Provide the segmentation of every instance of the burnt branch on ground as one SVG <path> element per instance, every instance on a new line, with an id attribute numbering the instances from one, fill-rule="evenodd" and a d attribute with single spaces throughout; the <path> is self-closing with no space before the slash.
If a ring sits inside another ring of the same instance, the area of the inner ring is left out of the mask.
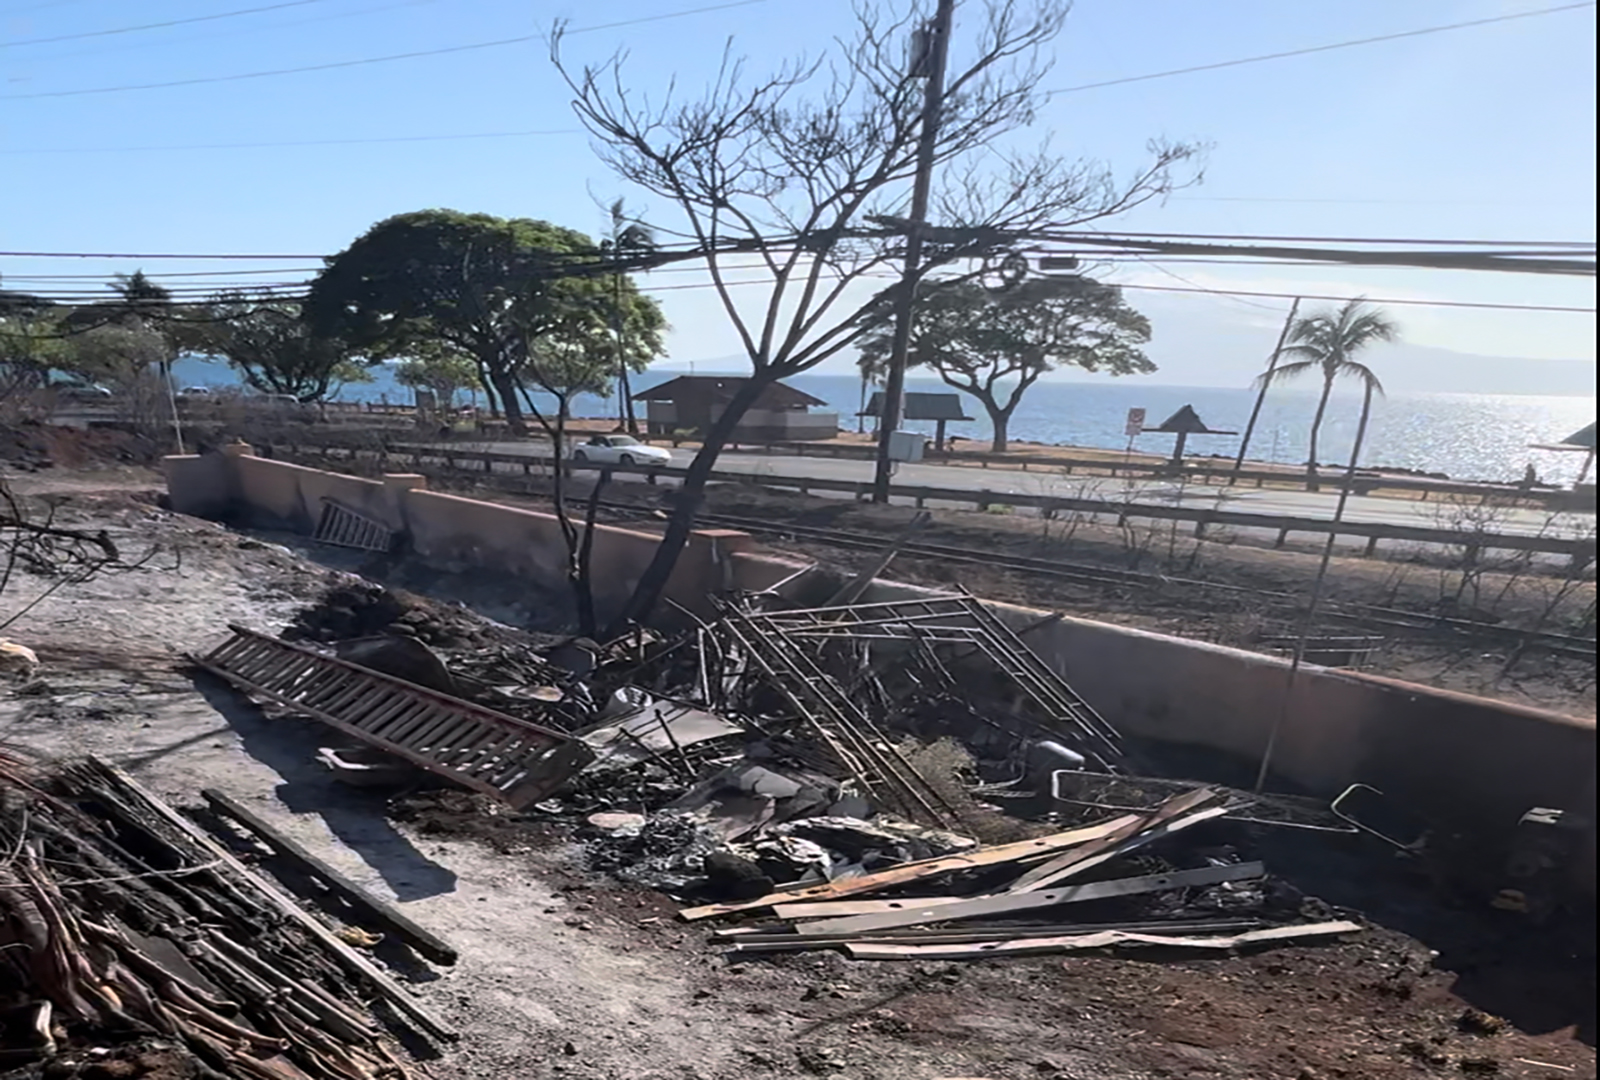
<path id="1" fill-rule="evenodd" d="M 64 586 L 83 583 L 100 574 L 136 570 L 150 564 L 163 551 L 159 545 L 152 545 L 134 557 L 124 552 L 104 529 L 75 528 L 58 520 L 58 503 L 35 504 L 15 494 L 0 475 L 0 599 L 9 591 L 20 571 L 51 579 L 50 585 L 10 614 L 0 607 L 0 631 Z"/>

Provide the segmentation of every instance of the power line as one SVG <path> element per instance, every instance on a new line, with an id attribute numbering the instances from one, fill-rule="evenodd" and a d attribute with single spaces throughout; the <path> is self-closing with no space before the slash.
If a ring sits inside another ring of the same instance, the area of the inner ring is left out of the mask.
<path id="1" fill-rule="evenodd" d="M 392 144 L 582 134 L 583 129 L 570 128 L 450 135 L 397 136 L 368 138 L 207 144 L 192 144 L 119 147 L 83 148 L 0 149 L 0 156 L 29 155 L 154 152 L 170 152 L 221 149 L 253 149 L 319 146 Z"/>
<path id="2" fill-rule="evenodd" d="M 1146 239 L 1165 241 L 1201 241 L 1226 240 L 1345 244 L 1355 245 L 1482 246 L 1501 247 L 1595 249 L 1596 241 L 1552 241 L 1346 237 L 1244 234 L 1214 234 L 1101 231 L 1086 233 L 1061 232 L 1044 234 L 1051 240 L 1070 239 L 1098 242 L 1113 242 L 1123 238 Z"/>
<path id="3" fill-rule="evenodd" d="M 6 47 L 14 47 L 44 44 L 146 31 L 262 13 L 319 3 L 323 0 L 289 0 L 280 3 L 259 7 L 192 17 L 155 23 L 95 31 L 89 31 L 51 37 L 27 39 L 5 42 Z"/>
<path id="4" fill-rule="evenodd" d="M 237 253 L 217 254 L 131 253 L 20 251 L 0 251 L 0 257 L 79 258 L 122 259 L 138 260 L 143 259 L 156 260 L 185 259 L 197 261 L 226 260 L 275 260 L 287 262 L 306 260 L 322 260 L 325 254 L 241 254 Z"/>
<path id="5" fill-rule="evenodd" d="M 352 18 L 407 7 L 415 7 L 436 2 L 436 0 L 398 0 L 394 2 L 370 7 L 341 11 L 231 30 L 225 29 L 173 39 L 164 37 L 151 40 L 126 42 L 99 48 L 81 49 L 65 53 L 53 52 L 46 58 L 52 62 L 82 57 L 102 56 L 154 48 L 169 48 L 244 34 L 259 34 L 317 23 Z"/>
<path id="6" fill-rule="evenodd" d="M 1357 298 L 1379 304 L 1551 312 L 1595 314 L 1598 309 L 1590 307 L 1434 300 L 1340 296 L 1227 289 L 1189 288 L 1109 282 L 1118 288 L 1181 293 L 1207 293 L 1230 296 L 1245 296 L 1291 300 L 1298 296 L 1302 299 L 1344 303 Z"/>
<path id="7" fill-rule="evenodd" d="M 238 276 L 255 276 L 272 273 L 319 273 L 322 267 L 282 267 L 244 270 L 152 273 L 145 274 L 145 278 L 184 278 Z M 19 275 L 0 274 L 0 282 L 25 281 L 35 282 L 92 280 L 104 282 L 108 280 L 106 274 Z"/>
<path id="8" fill-rule="evenodd" d="M 13 9 L 6 14 L 12 17 L 41 10 L 82 2 L 82 0 L 46 0 L 44 2 L 21 8 Z"/>
<path id="9" fill-rule="evenodd" d="M 1171 202 L 1210 202 L 1288 204 L 1349 205 L 1383 205 L 1511 206 L 1527 206 L 1527 200 L 1458 200 L 1422 199 L 1346 198 L 1307 198 L 1252 196 L 1171 196 Z"/>
<path id="10" fill-rule="evenodd" d="M 1050 95 L 1065 94 L 1270 61 L 1476 27 L 1594 7 L 1595 0 L 1581 2 L 1492 17 L 1387 34 L 1188 67 L 1094 82 L 1048 91 Z"/>
<path id="11" fill-rule="evenodd" d="M 468 44 L 297 67 L 150 83 L 7 95 L 0 100 L 21 100 L 70 97 L 130 91 L 161 89 L 247 80 L 339 69 L 435 56 L 455 54 L 528 43 L 544 39 L 544 34 L 526 34 L 518 36 Z M 771 0 L 731 0 L 722 3 L 592 26 L 573 28 L 564 31 L 570 35 L 655 22 L 764 3 Z"/>

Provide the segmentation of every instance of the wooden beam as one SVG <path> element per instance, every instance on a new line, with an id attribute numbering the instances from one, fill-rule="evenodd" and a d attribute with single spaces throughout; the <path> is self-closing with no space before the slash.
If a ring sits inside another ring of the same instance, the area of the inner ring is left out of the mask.
<path id="1" fill-rule="evenodd" d="M 919 897 L 884 900 L 868 900 L 777 904 L 772 907 L 776 917 L 785 920 L 846 917 L 915 909 L 962 901 L 966 897 Z"/>
<path id="2" fill-rule="evenodd" d="M 1143 819 L 1136 815 L 1126 815 L 1098 824 L 1048 836 L 902 864 L 880 872 L 817 885 L 782 890 L 757 899 L 700 906 L 681 910 L 678 916 L 687 921 L 809 900 L 829 900 L 872 892 L 941 874 L 1019 861 L 1030 856 L 1050 855 L 1061 850 L 1098 840 Z"/>
<path id="3" fill-rule="evenodd" d="M 1137 815 L 1135 820 L 1097 840 L 1056 858 L 1027 872 L 1009 887 L 1008 891 L 1019 892 L 1041 887 L 1104 861 L 1138 835 L 1217 799 L 1220 795 L 1210 788 L 1200 788 L 1169 798 L 1154 810 Z"/>
<path id="4" fill-rule="evenodd" d="M 1338 921 L 1273 928 L 1222 937 L 1185 937 L 1111 931 L 1049 939 L 1027 939 L 959 945 L 926 945 L 865 942 L 845 945 L 846 952 L 854 959 L 895 960 L 958 960 L 1070 952 L 1124 945 L 1143 945 L 1182 949 L 1221 951 L 1252 945 L 1335 936 L 1360 931 L 1363 927 L 1356 922 Z"/>
<path id="5" fill-rule="evenodd" d="M 137 796 L 169 824 L 181 832 L 204 852 L 257 892 L 262 898 L 315 939 L 355 979 L 366 983 L 421 1032 L 441 1041 L 456 1041 L 460 1034 L 435 1017 L 417 1001 L 413 995 L 364 956 L 358 953 L 289 897 L 246 866 L 199 827 L 152 794 L 123 769 L 94 755 L 89 755 L 89 761 Z"/>
<path id="6" fill-rule="evenodd" d="M 372 895 L 296 842 L 284 835 L 260 817 L 228 796 L 213 789 L 203 789 L 201 795 L 217 813 L 237 822 L 278 854 L 323 883 L 332 891 L 426 958 L 442 965 L 453 965 L 459 958 L 456 950 L 430 931 L 420 926 L 389 903 Z"/>
<path id="7" fill-rule="evenodd" d="M 800 924 L 795 930 L 801 935 L 838 935 L 859 934 L 936 922 L 942 923 L 971 918 L 1002 916 L 1070 903 L 1209 885 L 1262 877 L 1266 870 L 1261 862 L 1251 862 L 1163 874 L 1140 876 L 1031 892 L 998 894 L 886 912 L 822 920 Z"/>

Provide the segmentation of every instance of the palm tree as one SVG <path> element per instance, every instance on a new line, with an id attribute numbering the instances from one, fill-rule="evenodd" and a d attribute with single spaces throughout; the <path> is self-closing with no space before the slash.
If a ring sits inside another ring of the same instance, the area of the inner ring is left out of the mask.
<path id="1" fill-rule="evenodd" d="M 629 371 L 623 334 L 622 297 L 623 273 L 621 267 L 622 261 L 630 256 L 647 255 L 655 251 L 657 245 L 654 232 L 647 226 L 636 221 L 629 224 L 625 213 L 623 200 L 618 199 L 611 206 L 612 235 L 608 243 L 617 261 L 617 268 L 613 274 L 613 319 L 616 344 L 620 405 L 620 419 L 631 434 L 638 435 L 638 423 L 632 406 Z"/>
<path id="2" fill-rule="evenodd" d="M 1381 382 L 1371 369 L 1354 358 L 1358 353 L 1375 342 L 1397 340 L 1399 326 L 1382 311 L 1366 309 L 1364 299 L 1358 297 L 1337 309 L 1310 314 L 1295 321 L 1288 335 L 1288 344 L 1280 355 L 1289 360 L 1258 379 L 1258 385 L 1265 386 L 1294 379 L 1312 373 L 1321 373 L 1323 386 L 1310 431 L 1307 468 L 1308 490 L 1317 491 L 1318 439 L 1334 383 L 1343 376 L 1360 379 L 1364 389 L 1363 406 L 1358 429 L 1358 439 L 1365 435 L 1373 394 L 1383 394 Z"/>

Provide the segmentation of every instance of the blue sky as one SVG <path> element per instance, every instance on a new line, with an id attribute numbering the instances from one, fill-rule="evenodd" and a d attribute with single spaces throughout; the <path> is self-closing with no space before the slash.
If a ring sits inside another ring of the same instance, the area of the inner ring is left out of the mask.
<path id="1" fill-rule="evenodd" d="M 559 16 L 581 28 L 652 19 L 575 35 L 568 44 L 574 57 L 597 59 L 623 47 L 639 88 L 701 84 L 727 36 L 759 71 L 803 50 L 820 50 L 849 25 L 849 0 L 770 0 L 662 19 L 716 0 L 596 0 L 581 4 L 478 0 L 144 0 L 0 0 L 0 250 L 311 253 L 336 251 L 384 215 L 431 206 L 536 217 L 598 233 L 602 203 L 619 194 L 657 212 L 611 178 L 588 147 L 540 42 L 299 74 L 87 95 L 66 92 L 301 67 L 541 33 Z M 1535 18 L 1054 97 L 1037 125 L 1059 153 L 1103 159 L 1123 173 L 1138 167 L 1150 136 L 1213 143 L 1205 184 L 1121 219 L 1119 227 L 1154 231 L 1593 241 L 1595 233 L 1595 10 L 1590 7 Z M 1339 4 L 1265 0 L 1079 0 L 1057 45 L 1049 86 L 1063 87 L 1552 6 L 1557 0 L 1347 0 Z M 1198 286 L 1593 307 L 1593 280 L 1440 272 L 1173 265 L 1116 272 L 1128 284 Z M 1286 303 L 1130 291 L 1129 298 L 1153 317 L 1161 382 L 1242 386 L 1270 348 Z M 1411 346 L 1491 356 L 1582 360 L 1593 386 L 1594 316 L 1397 308 Z M 739 349 L 708 292 L 676 290 L 659 294 L 674 328 L 669 345 L 674 363 L 717 361 Z M 222 264 L 0 258 L 0 276 L 19 289 L 30 275 L 224 269 Z M 340 143 L 357 140 L 529 131 L 557 134 L 442 141 Z M 251 8 L 273 9 L 152 30 L 103 33 Z M 323 145 L 227 148 L 219 144 L 311 142 Z"/>

